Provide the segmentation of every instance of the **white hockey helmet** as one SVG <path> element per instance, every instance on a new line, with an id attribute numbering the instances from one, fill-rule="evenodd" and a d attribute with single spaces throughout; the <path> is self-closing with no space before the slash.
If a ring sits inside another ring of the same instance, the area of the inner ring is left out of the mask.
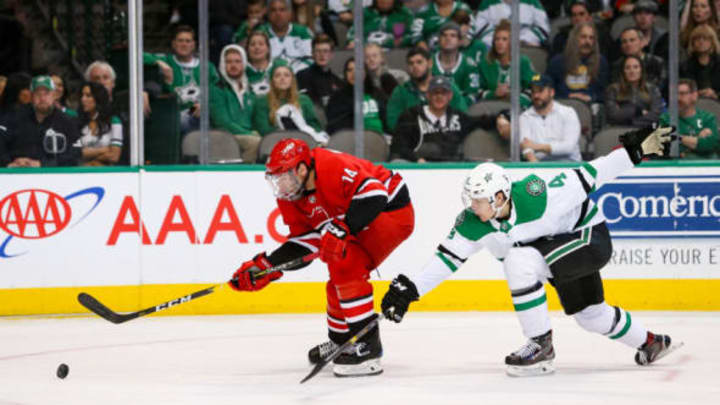
<path id="1" fill-rule="evenodd" d="M 475 167 L 468 175 L 465 180 L 463 188 L 462 197 L 463 203 L 466 208 L 470 208 L 473 199 L 478 199 L 487 198 L 498 214 L 504 207 L 495 207 L 496 195 L 499 191 L 504 193 L 507 202 L 510 196 L 511 182 L 510 178 L 502 167 L 493 163 L 482 163 Z"/>

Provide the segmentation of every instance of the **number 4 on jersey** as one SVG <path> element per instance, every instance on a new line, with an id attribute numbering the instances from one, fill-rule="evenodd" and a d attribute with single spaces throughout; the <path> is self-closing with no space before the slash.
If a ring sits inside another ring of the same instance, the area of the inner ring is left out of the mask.
<path id="1" fill-rule="evenodd" d="M 560 187 L 564 186 L 564 179 L 566 179 L 566 175 L 565 173 L 561 173 L 561 174 L 552 179 L 550 183 L 549 182 L 549 187 Z"/>

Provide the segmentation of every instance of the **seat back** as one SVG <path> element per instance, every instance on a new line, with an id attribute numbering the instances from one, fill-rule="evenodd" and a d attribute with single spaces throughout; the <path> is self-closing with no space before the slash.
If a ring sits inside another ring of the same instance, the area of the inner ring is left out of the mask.
<path id="1" fill-rule="evenodd" d="M 386 51 L 386 62 L 389 68 L 403 70 L 404 72 L 407 68 L 407 63 L 406 56 L 407 58 L 408 49 L 400 48 L 395 48 Z"/>
<path id="2" fill-rule="evenodd" d="M 334 52 L 333 57 L 329 63 L 330 70 L 336 75 L 341 78 L 344 78 L 344 66 L 346 62 L 349 58 L 354 56 L 354 50 L 349 50 L 339 49 Z"/>
<path id="3" fill-rule="evenodd" d="M 623 30 L 629 27 L 635 26 L 635 22 L 632 14 L 626 14 L 617 18 L 612 24 L 610 31 L 610 36 L 614 42 L 619 38 Z"/>
<path id="4" fill-rule="evenodd" d="M 263 136 L 258 148 L 258 154 L 257 163 L 264 163 L 267 159 L 273 148 L 280 140 L 290 138 L 296 138 L 305 141 L 311 149 L 315 148 L 319 144 L 309 135 L 300 131 L 276 131 Z"/>
<path id="5" fill-rule="evenodd" d="M 618 137 L 623 133 L 637 129 L 632 127 L 626 127 L 610 126 L 605 128 L 596 134 L 593 141 L 595 150 L 595 156 L 601 156 L 606 154 L 613 150 L 616 146 L 620 144 Z"/>
<path id="6" fill-rule="evenodd" d="M 364 151 L 363 158 L 374 162 L 384 162 L 388 160 L 389 154 L 389 146 L 383 135 L 377 133 L 372 131 L 364 131 Z M 355 142 L 356 140 L 355 131 L 351 130 L 341 130 L 331 135 L 327 148 L 344 152 L 350 154 L 355 154 Z"/>
<path id="7" fill-rule="evenodd" d="M 510 158 L 510 150 L 509 143 L 502 139 L 497 133 L 486 131 L 482 129 L 474 129 L 465 139 L 462 146 L 463 159 L 467 161 L 508 161 Z"/>
<path id="8" fill-rule="evenodd" d="M 716 117 L 720 117 L 720 103 L 716 100 L 708 98 L 699 98 L 695 108 L 706 111 L 712 114 Z M 718 121 L 718 125 L 720 128 L 720 121 Z"/>
<path id="9" fill-rule="evenodd" d="M 544 48 L 536 47 L 523 46 L 520 50 L 521 54 L 528 57 L 532 63 L 533 68 L 536 73 L 544 73 L 546 69 L 548 62 L 548 52 Z"/>
<path id="10" fill-rule="evenodd" d="M 472 116 L 491 115 L 495 115 L 502 111 L 508 109 L 508 111 L 511 107 L 509 101 L 497 100 L 484 100 L 470 106 L 467 112 L 468 115 Z"/>
<path id="11" fill-rule="evenodd" d="M 239 146 L 237 142 L 231 134 L 223 131 L 213 130 L 208 133 L 209 163 L 241 163 L 242 161 Z M 201 131 L 192 131 L 186 135 L 182 142 L 182 149 L 183 159 L 192 162 L 197 162 L 199 158 L 201 145 L 203 134 Z"/>

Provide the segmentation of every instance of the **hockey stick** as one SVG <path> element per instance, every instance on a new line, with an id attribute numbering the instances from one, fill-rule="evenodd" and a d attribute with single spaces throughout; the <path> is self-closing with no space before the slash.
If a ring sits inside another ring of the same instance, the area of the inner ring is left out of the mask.
<path id="1" fill-rule="evenodd" d="M 163 310 L 167 309 L 173 306 L 185 303 L 197 298 L 203 297 L 212 293 L 218 288 L 227 283 L 221 283 L 163 303 L 139 311 L 122 314 L 115 312 L 89 294 L 82 292 L 77 297 L 79 303 L 89 310 L 103 318 L 113 323 L 118 324 Z M 278 271 L 286 271 L 300 265 L 311 261 L 318 257 L 318 252 L 294 259 L 257 273 L 253 275 L 253 279 Z"/>
<path id="2" fill-rule="evenodd" d="M 324 358 L 321 358 L 308 375 L 300 381 L 300 385 L 317 375 L 327 364 L 331 362 L 341 354 L 349 347 L 366 334 L 372 329 L 377 326 L 380 320 L 384 319 L 384 314 L 380 314 L 364 327 L 356 334 L 347 340 L 344 344 L 340 345 L 337 349 L 328 356 Z"/>

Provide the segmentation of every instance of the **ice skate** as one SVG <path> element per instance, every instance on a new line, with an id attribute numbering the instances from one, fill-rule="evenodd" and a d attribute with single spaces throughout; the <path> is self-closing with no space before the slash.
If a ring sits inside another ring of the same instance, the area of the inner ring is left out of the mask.
<path id="1" fill-rule="evenodd" d="M 375 375 L 382 373 L 383 371 L 380 361 L 382 354 L 382 346 L 379 338 L 379 334 L 375 333 L 372 337 L 365 341 L 358 342 L 352 345 L 348 351 L 335 358 L 333 372 L 338 377 L 351 377 Z"/>
<path id="2" fill-rule="evenodd" d="M 329 339 L 328 341 L 315 346 L 309 350 L 308 355 L 309 362 L 314 365 L 321 361 L 320 360 L 325 358 L 335 351 L 339 347 L 336 343 Z"/>
<path id="3" fill-rule="evenodd" d="M 543 335 L 529 339 L 528 342 L 519 349 L 506 357 L 505 360 L 507 367 L 506 371 L 509 376 L 519 377 L 532 376 L 550 374 L 555 371 L 553 361 L 555 355 L 552 343 L 552 330 Z"/>
<path id="4" fill-rule="evenodd" d="M 683 342 L 675 343 L 673 345 L 671 338 L 667 335 L 652 334 L 651 332 L 648 332 L 648 339 L 638 350 L 635 356 L 635 362 L 639 365 L 643 366 L 648 365 L 662 358 L 671 353 L 675 350 L 683 346 Z"/>

